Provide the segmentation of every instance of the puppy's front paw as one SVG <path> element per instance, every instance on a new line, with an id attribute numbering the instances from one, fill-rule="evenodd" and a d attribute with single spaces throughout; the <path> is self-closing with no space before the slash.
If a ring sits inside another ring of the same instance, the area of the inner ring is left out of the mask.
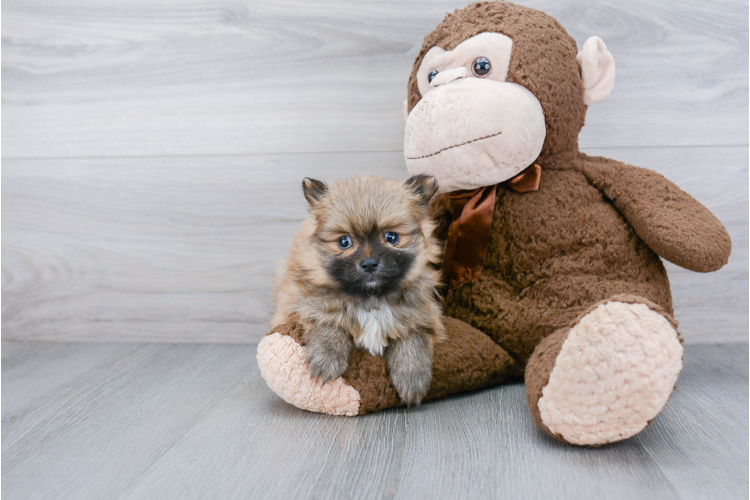
<path id="1" fill-rule="evenodd" d="M 391 376 L 392 382 L 402 401 L 409 406 L 414 405 L 419 405 L 429 389 L 432 373 L 430 366 L 417 366 L 413 367 L 404 367 L 392 371 Z"/>
<path id="2" fill-rule="evenodd" d="M 321 342 L 309 342 L 306 348 L 306 360 L 309 365 L 309 369 L 312 379 L 319 379 L 323 384 L 336 379 L 343 375 L 348 366 L 348 353 L 344 354 L 330 349 L 330 347 Z"/>
<path id="3" fill-rule="evenodd" d="M 389 374 L 392 382 L 402 401 L 408 405 L 416 405 L 420 403 L 428 391 L 432 375 L 432 354 L 429 339 L 420 332 L 415 332 L 402 338 L 395 340 L 386 352 L 386 360 Z"/>

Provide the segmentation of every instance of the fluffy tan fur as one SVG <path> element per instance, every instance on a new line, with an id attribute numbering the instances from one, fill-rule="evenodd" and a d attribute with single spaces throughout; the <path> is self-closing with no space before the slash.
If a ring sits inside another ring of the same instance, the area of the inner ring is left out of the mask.
<path id="1" fill-rule="evenodd" d="M 444 335 L 444 327 L 441 321 L 441 308 L 436 297 L 436 289 L 440 284 L 440 275 L 435 266 L 440 260 L 441 246 L 433 236 L 434 225 L 419 197 L 402 182 L 369 176 L 361 176 L 332 183 L 327 192 L 311 209 L 311 217 L 305 220 L 291 247 L 285 271 L 277 282 L 274 295 L 275 311 L 271 323 L 276 326 L 296 320 L 308 330 L 315 324 L 326 324 L 348 331 L 356 342 L 365 331 L 358 318 L 357 311 L 377 309 L 386 304 L 389 308 L 393 319 L 382 324 L 389 339 L 398 339 L 414 329 L 428 333 L 432 345 Z M 325 263 L 330 257 L 356 251 L 358 243 L 345 250 L 338 248 L 337 240 L 340 236 L 365 232 L 375 225 L 383 232 L 396 231 L 401 237 L 396 249 L 414 255 L 414 262 L 395 293 L 383 298 L 353 296 L 342 291 L 326 269 Z"/>

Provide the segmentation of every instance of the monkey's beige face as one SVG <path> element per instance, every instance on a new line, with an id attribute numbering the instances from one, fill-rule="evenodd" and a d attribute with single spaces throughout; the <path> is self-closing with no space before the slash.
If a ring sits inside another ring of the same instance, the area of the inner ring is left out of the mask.
<path id="1" fill-rule="evenodd" d="M 534 162 L 544 146 L 546 130 L 543 110 L 537 98 L 524 87 L 506 80 L 513 42 L 509 37 L 498 33 L 483 33 L 465 41 L 449 52 L 435 46 L 427 52 L 417 72 L 418 87 L 422 98 L 407 117 L 404 148 L 407 168 L 411 175 L 425 174 L 437 177 L 440 193 L 492 185 L 512 178 Z"/>
<path id="2" fill-rule="evenodd" d="M 537 97 L 524 86 L 508 81 L 508 71 L 512 51 L 519 50 L 511 38 L 500 33 L 484 32 L 467 39 L 449 51 L 436 46 L 426 52 L 416 72 L 417 87 L 421 97 L 407 118 L 404 147 L 407 167 L 410 173 L 432 175 L 437 179 L 440 192 L 470 189 L 496 184 L 512 178 L 534 162 L 545 145 L 546 127 L 544 111 Z M 606 99 L 611 93 L 615 78 L 615 62 L 600 37 L 591 36 L 576 57 L 583 90 L 582 100 L 586 107 Z M 555 87 L 556 81 L 533 81 L 537 89 Z M 527 64 L 536 64 L 542 54 L 536 53 L 525 59 Z M 551 56 L 547 61 L 553 69 L 559 61 Z M 552 113 L 558 112 L 550 103 L 546 102 Z M 517 54 L 523 60 L 525 54 Z M 553 72 L 548 78 L 556 78 Z"/>

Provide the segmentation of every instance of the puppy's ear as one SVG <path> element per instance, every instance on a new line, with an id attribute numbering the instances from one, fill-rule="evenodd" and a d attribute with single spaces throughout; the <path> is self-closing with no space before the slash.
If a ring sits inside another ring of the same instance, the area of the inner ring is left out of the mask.
<path id="1" fill-rule="evenodd" d="M 304 178 L 302 184 L 304 195 L 311 207 L 314 207 L 328 191 L 328 187 L 324 182 L 310 178 Z"/>
<path id="2" fill-rule="evenodd" d="M 410 177 L 410 178 L 405 181 L 405 184 L 417 197 L 419 204 L 426 207 L 433 196 L 434 196 L 438 188 L 437 180 L 432 176 L 421 174 Z"/>

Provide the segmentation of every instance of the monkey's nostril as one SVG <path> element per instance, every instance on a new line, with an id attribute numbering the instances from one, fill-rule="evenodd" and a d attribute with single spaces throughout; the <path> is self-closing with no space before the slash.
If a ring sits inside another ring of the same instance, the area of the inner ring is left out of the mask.
<path id="1" fill-rule="evenodd" d="M 373 273 L 378 269 L 379 265 L 379 260 L 372 258 L 368 258 L 370 259 L 365 259 L 360 262 L 360 266 L 363 271 L 369 273 Z"/>

